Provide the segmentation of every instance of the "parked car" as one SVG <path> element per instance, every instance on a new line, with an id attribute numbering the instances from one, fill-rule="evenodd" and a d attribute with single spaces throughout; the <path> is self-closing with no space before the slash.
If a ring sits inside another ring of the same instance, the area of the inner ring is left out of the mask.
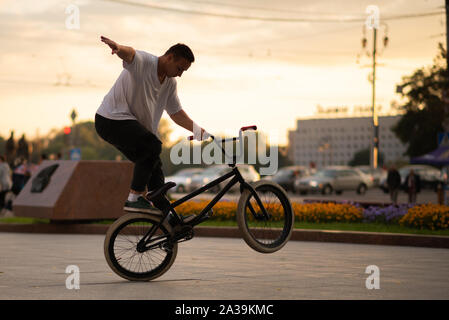
<path id="1" fill-rule="evenodd" d="M 192 183 L 191 183 L 189 191 L 192 191 L 201 187 L 224 175 L 224 174 L 233 170 L 227 165 L 215 165 L 207 168 L 200 174 L 192 178 Z M 256 181 L 260 179 L 260 175 L 254 168 L 252 165 L 242 164 L 236 164 L 240 172 L 245 181 L 250 182 Z M 231 179 L 227 179 L 215 187 L 210 189 L 210 192 L 216 193 L 223 189 L 223 188 Z M 230 191 L 237 191 L 239 185 L 237 184 L 230 189 Z"/>
<path id="2" fill-rule="evenodd" d="M 271 176 L 270 180 L 274 181 L 283 187 L 286 191 L 290 191 L 294 192 L 295 188 L 294 183 L 297 179 L 310 175 L 309 169 L 303 166 L 288 166 L 279 169 L 275 175 Z"/>
<path id="3" fill-rule="evenodd" d="M 185 192 L 190 189 L 190 185 L 193 177 L 201 173 L 204 169 L 200 168 L 189 168 L 185 169 L 182 169 L 178 171 L 173 175 L 172 176 L 168 176 L 164 179 L 167 181 L 171 181 L 176 183 L 176 186 L 174 190 L 175 192 L 179 192 L 181 193 Z"/>
<path id="4" fill-rule="evenodd" d="M 411 169 L 413 169 L 415 174 L 420 176 L 421 185 L 421 189 L 431 189 L 436 191 L 438 184 L 443 183 L 444 185 L 444 178 L 441 174 L 441 171 L 434 167 L 427 165 L 408 165 L 403 167 L 398 170 L 401 177 L 401 189 L 405 191 L 405 180 Z M 385 193 L 389 192 L 387 184 L 387 177 L 385 176 L 381 181 L 379 186 Z"/>
<path id="5" fill-rule="evenodd" d="M 331 194 L 334 190 L 337 194 L 341 194 L 343 191 L 354 190 L 359 194 L 364 194 L 372 183 L 369 178 L 359 170 L 343 166 L 335 166 L 333 167 L 328 167 L 319 171 L 314 175 L 296 180 L 295 185 L 296 190 L 301 194 L 306 194 L 309 192 L 320 192 L 323 194 Z"/>
<path id="6" fill-rule="evenodd" d="M 386 174 L 387 174 L 386 170 L 379 168 L 374 169 L 370 166 L 364 165 L 362 166 L 357 166 L 353 167 L 360 170 L 365 174 L 369 176 L 373 184 L 373 186 L 377 186 L 376 187 L 380 185 L 380 181 L 384 178 L 386 178 Z"/>

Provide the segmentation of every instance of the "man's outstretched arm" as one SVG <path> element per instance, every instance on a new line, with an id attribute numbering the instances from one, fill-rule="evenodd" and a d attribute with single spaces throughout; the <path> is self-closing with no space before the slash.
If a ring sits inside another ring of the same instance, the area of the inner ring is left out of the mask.
<path id="1" fill-rule="evenodd" d="M 131 63 L 133 61 L 135 54 L 135 50 L 131 47 L 120 45 L 113 41 L 105 37 L 101 36 L 101 41 L 108 45 L 112 50 L 111 54 L 116 54 L 127 63 Z"/>

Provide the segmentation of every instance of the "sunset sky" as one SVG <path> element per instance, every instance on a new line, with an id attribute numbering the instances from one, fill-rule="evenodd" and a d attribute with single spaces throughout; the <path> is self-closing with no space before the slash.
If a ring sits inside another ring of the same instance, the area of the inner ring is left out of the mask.
<path id="1" fill-rule="evenodd" d="M 384 22 L 388 25 L 389 44 L 378 58 L 377 83 L 377 100 L 386 112 L 391 102 L 400 98 L 395 92 L 402 76 L 409 75 L 416 69 L 431 64 L 437 53 L 438 42 L 445 42 L 445 29 L 444 0 L 413 1 L 399 0 L 378 1 L 350 0 L 345 1 L 253 0 L 125 0 L 121 1 L 93 0 L 62 1 L 42 0 L 0 0 L 0 135 L 7 139 L 11 130 L 15 130 L 17 138 L 24 133 L 30 138 L 70 124 L 69 116 L 73 107 L 78 111 L 78 121 L 93 120 L 96 110 L 122 70 L 121 61 L 99 40 L 102 34 L 122 44 L 160 56 L 172 45 L 179 42 L 190 45 L 197 59 L 178 81 L 178 94 L 184 109 L 192 119 L 211 133 L 237 134 L 241 126 L 257 124 L 260 130 L 269 134 L 277 132 L 281 144 L 287 144 L 287 130 L 295 128 L 297 119 L 314 115 L 317 104 L 323 107 L 371 105 L 371 85 L 368 79 L 371 59 L 364 55 L 357 64 L 357 54 L 362 52 L 361 43 L 367 5 L 377 5 L 380 10 L 379 38 L 385 35 Z M 80 29 L 68 29 L 66 20 L 72 15 L 65 11 L 71 4 L 79 8 Z M 190 133 L 171 122 L 173 130 L 172 140 Z M 366 30 L 368 48 L 372 48 L 372 30 Z M 436 13 L 428 16 L 409 18 L 403 16 Z M 380 39 L 377 44 L 381 52 L 383 47 Z"/>

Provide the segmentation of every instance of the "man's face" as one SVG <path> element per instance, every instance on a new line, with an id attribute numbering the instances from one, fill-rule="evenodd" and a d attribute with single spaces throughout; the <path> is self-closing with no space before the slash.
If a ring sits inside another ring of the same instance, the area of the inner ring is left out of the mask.
<path id="1" fill-rule="evenodd" d="M 176 77 L 179 76 L 180 78 L 184 71 L 185 71 L 190 67 L 191 63 L 187 60 L 185 58 L 179 57 L 181 58 L 175 58 L 171 53 L 168 57 L 168 60 L 166 73 L 168 77 Z"/>

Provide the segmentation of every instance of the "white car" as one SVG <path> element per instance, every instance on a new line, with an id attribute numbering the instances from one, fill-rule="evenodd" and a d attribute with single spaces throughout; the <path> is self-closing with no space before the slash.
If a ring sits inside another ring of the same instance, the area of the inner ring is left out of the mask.
<path id="1" fill-rule="evenodd" d="M 192 180 L 189 191 L 192 191 L 201 187 L 224 175 L 232 170 L 228 165 L 215 165 L 209 167 L 203 171 L 200 175 L 195 176 Z M 250 182 L 256 181 L 260 180 L 260 174 L 256 171 L 252 165 L 242 164 L 237 164 L 238 169 L 245 181 Z M 233 178 L 229 178 L 213 188 L 209 189 L 210 192 L 217 193 Z M 235 184 L 230 190 L 235 192 L 240 184 Z"/>
<path id="2" fill-rule="evenodd" d="M 165 181 L 171 181 L 176 183 L 176 187 L 175 187 L 174 191 L 178 193 L 183 193 L 189 190 L 190 190 L 190 185 L 192 181 L 193 180 L 191 179 L 200 174 L 205 170 L 201 168 L 189 168 L 187 169 L 182 169 L 178 171 L 173 175 L 171 176 L 165 177 Z"/>
<path id="3" fill-rule="evenodd" d="M 359 194 L 364 194 L 372 184 L 372 180 L 359 170 L 344 166 L 332 166 L 319 171 L 314 175 L 302 178 L 295 181 L 295 190 L 301 194 L 306 194 L 309 192 L 320 192 L 325 195 L 331 194 L 334 190 L 336 194 L 342 194 L 343 191 L 350 190 L 355 190 Z"/>
<path id="4" fill-rule="evenodd" d="M 365 165 L 361 166 L 357 166 L 353 168 L 358 169 L 368 176 L 369 176 L 373 183 L 373 186 L 378 187 L 383 177 L 386 177 L 386 171 L 381 168 L 374 169 L 371 166 Z"/>
<path id="5" fill-rule="evenodd" d="M 374 177 L 369 174 L 366 173 L 362 170 L 358 168 L 354 168 L 354 170 L 358 172 L 364 181 L 367 187 L 370 188 L 374 187 L 375 185 L 375 181 Z"/>

